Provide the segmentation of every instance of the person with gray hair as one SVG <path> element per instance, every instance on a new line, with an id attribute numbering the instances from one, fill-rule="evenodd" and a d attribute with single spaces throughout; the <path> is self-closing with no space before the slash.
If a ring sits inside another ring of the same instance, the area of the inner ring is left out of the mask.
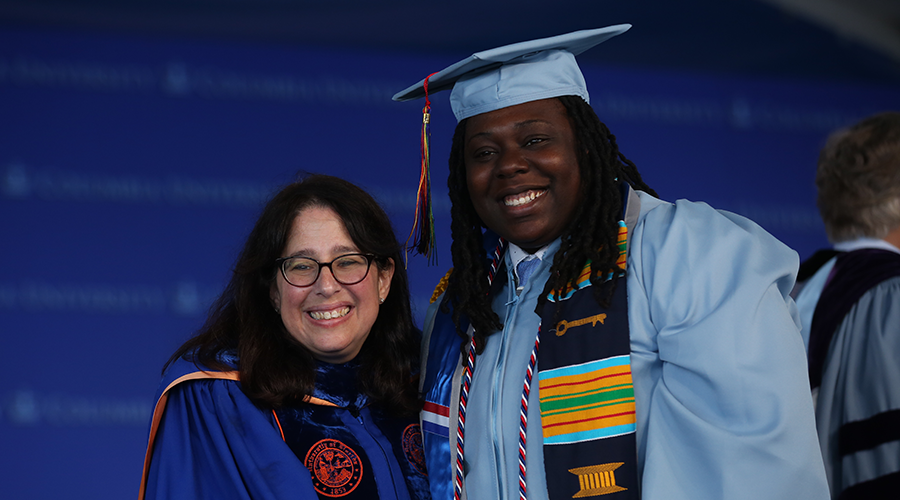
<path id="1" fill-rule="evenodd" d="M 816 182 L 818 190 L 818 204 L 830 241 L 841 242 L 859 238 L 874 238 L 898 243 L 900 232 L 900 112 L 886 112 L 868 118 L 853 127 L 834 133 L 820 154 Z"/>
<path id="2" fill-rule="evenodd" d="M 850 127 L 833 133 L 820 153 L 816 178 L 818 193 L 817 203 L 833 250 L 819 251 L 801 265 L 800 276 L 811 275 L 796 296 L 803 324 L 804 339 L 808 341 L 809 377 L 816 405 L 817 429 L 833 498 L 886 498 L 900 489 L 900 112 L 886 112 L 869 117 Z"/>

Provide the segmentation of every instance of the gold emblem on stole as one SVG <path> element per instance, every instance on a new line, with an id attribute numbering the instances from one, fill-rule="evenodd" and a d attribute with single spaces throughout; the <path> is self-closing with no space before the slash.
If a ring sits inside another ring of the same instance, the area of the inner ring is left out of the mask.
<path id="1" fill-rule="evenodd" d="M 625 463 L 619 462 L 569 469 L 569 472 L 578 476 L 580 487 L 581 489 L 571 498 L 579 498 L 604 495 L 628 489 L 616 485 L 614 471 Z"/>
<path id="2" fill-rule="evenodd" d="M 585 318 L 571 321 L 563 320 L 558 323 L 556 329 L 554 331 L 557 337 L 564 335 L 567 329 L 583 325 L 589 323 L 593 326 L 596 326 L 597 322 L 603 324 L 607 316 L 605 312 Z"/>

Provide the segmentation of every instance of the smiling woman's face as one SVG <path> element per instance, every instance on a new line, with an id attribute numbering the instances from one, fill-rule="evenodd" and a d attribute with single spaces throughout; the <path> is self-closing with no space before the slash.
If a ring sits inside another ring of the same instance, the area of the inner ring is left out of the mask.
<path id="1" fill-rule="evenodd" d="M 380 300 L 387 297 L 393 273 L 393 261 L 382 271 L 373 260 L 365 279 L 351 286 L 337 282 L 329 268 L 322 268 L 315 283 L 306 287 L 296 287 L 286 282 L 282 274 L 278 272 L 271 293 L 272 304 L 279 310 L 283 323 L 290 335 L 311 351 L 316 358 L 331 363 L 344 363 L 354 358 L 360 351 L 378 315 Z M 303 210 L 294 219 L 288 241 L 282 253 L 283 257 L 307 257 L 322 263 L 330 262 L 336 257 L 350 253 L 361 253 L 351 239 L 338 215 L 329 208 L 312 206 Z"/>
<path id="2" fill-rule="evenodd" d="M 464 155 L 468 190 L 475 210 L 487 227 L 506 239 L 528 251 L 534 251 L 558 238 L 574 217 L 581 200 L 580 176 L 575 148 L 576 140 L 565 108 L 557 99 L 553 98 L 516 105 L 469 118 L 466 127 Z"/>

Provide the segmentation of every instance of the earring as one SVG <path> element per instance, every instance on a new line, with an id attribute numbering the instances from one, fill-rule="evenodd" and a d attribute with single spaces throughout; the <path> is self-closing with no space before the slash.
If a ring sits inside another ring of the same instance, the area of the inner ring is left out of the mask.
<path id="1" fill-rule="evenodd" d="M 379 303 L 382 304 L 383 304 L 385 299 L 381 297 L 379 297 Z"/>

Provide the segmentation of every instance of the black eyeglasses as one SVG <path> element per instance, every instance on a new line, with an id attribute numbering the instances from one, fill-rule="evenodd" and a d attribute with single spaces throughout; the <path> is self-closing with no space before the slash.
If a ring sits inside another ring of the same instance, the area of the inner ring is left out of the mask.
<path id="1" fill-rule="evenodd" d="M 335 280 L 339 283 L 346 285 L 350 285 L 358 283 L 365 279 L 368 273 L 371 262 L 375 259 L 376 255 L 353 253 L 339 256 L 327 263 L 320 263 L 313 259 L 304 257 L 287 257 L 276 259 L 285 280 L 290 284 L 297 287 L 305 287 L 310 286 L 316 282 L 323 267 L 329 268 Z"/>

